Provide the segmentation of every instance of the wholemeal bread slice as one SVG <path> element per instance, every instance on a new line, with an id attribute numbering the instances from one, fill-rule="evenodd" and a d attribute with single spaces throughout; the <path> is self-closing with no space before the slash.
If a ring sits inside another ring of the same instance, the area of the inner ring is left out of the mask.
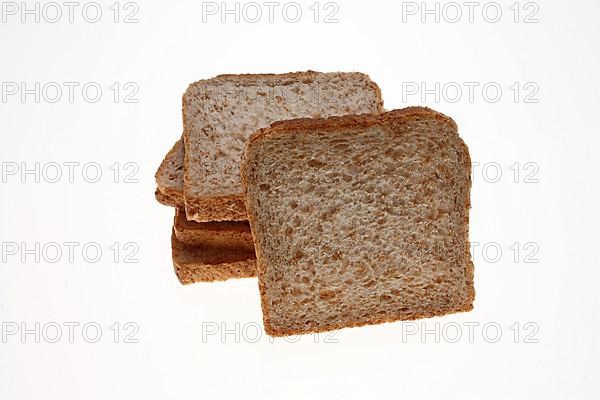
<path id="1" fill-rule="evenodd" d="M 161 163 L 155 175 L 157 186 L 155 193 L 156 199 L 162 204 L 175 207 L 184 207 L 183 186 L 183 172 L 184 148 L 183 139 L 179 139 L 167 154 Z"/>
<path id="2" fill-rule="evenodd" d="M 251 133 L 275 121 L 301 117 L 311 117 L 381 112 L 383 105 L 379 88 L 368 76 L 360 73 L 323 73 L 309 71 L 288 74 L 234 75 L 223 75 L 191 84 L 183 97 L 184 144 L 184 190 L 185 208 L 188 219 L 200 222 L 215 220 L 247 220 L 239 176 L 239 165 L 245 142 Z"/>
<path id="3" fill-rule="evenodd" d="M 250 250 L 246 248 L 221 247 L 213 245 L 206 245 L 200 244 L 192 245 L 186 244 L 177 239 L 175 232 L 174 230 L 171 237 L 172 247 L 172 254 L 173 262 L 176 274 L 179 280 L 183 284 L 189 284 L 199 282 L 219 281 L 236 278 L 256 277 L 256 260 L 254 250 Z"/>
<path id="4" fill-rule="evenodd" d="M 185 217 L 185 212 L 177 208 L 174 226 L 175 237 L 181 242 L 188 245 L 196 246 L 203 245 L 227 249 L 231 248 L 236 249 L 246 249 L 250 251 L 254 251 L 254 245 L 248 221 L 230 221 L 210 222 L 198 223 L 200 222 L 188 221 Z"/>
<path id="5" fill-rule="evenodd" d="M 376 115 L 351 116 L 323 119 L 303 119 L 277 123 L 259 131 L 248 140 L 243 157 L 241 171 L 249 217 L 256 247 L 260 291 L 266 332 L 275 336 L 321 331 L 400 320 L 406 320 L 471 310 L 474 298 L 473 271 L 468 239 L 468 212 L 470 205 L 471 167 L 468 149 L 458 135 L 455 121 L 427 108 L 409 108 Z"/>

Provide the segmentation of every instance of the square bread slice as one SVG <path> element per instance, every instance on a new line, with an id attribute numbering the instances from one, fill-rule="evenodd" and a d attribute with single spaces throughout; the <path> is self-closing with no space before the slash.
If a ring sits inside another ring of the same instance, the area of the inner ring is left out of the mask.
<path id="1" fill-rule="evenodd" d="M 205 222 L 201 223 L 187 220 L 185 216 L 185 211 L 177 208 L 174 225 L 174 230 L 176 238 L 184 244 L 195 246 L 208 246 L 217 247 L 225 249 L 231 248 L 236 249 L 246 249 L 250 251 L 254 251 L 254 245 L 248 221 L 231 221 Z"/>
<path id="2" fill-rule="evenodd" d="M 170 206 L 184 208 L 183 185 L 183 173 L 184 147 L 183 140 L 181 137 L 174 145 L 164 158 L 155 174 L 155 179 L 157 184 L 157 188 L 155 192 L 156 199 L 162 204 Z"/>
<path id="3" fill-rule="evenodd" d="M 303 117 L 324 117 L 337 115 L 383 112 L 383 104 L 379 88 L 367 75 L 360 73 L 323 73 L 308 71 L 289 74 L 223 75 L 191 84 L 183 96 L 184 152 L 184 195 L 187 218 L 198 222 L 226 220 L 247 220 L 239 174 L 241 157 L 245 143 L 251 133 L 275 121 Z"/>
<path id="4" fill-rule="evenodd" d="M 468 149 L 458 135 L 455 121 L 430 109 L 416 107 L 374 115 L 335 117 L 324 119 L 302 119 L 275 123 L 253 135 L 246 145 L 241 168 L 247 208 L 256 247 L 260 294 L 266 333 L 275 336 L 323 331 L 362 325 L 421 318 L 471 310 L 474 298 L 473 271 L 468 239 L 468 213 L 470 205 L 471 165 Z"/>
<path id="5" fill-rule="evenodd" d="M 171 236 L 172 247 L 172 257 L 176 275 L 183 285 L 200 282 L 222 281 L 226 279 L 256 277 L 256 260 L 254 250 L 250 250 L 246 248 L 221 247 L 212 245 L 197 244 L 193 245 L 186 244 L 177 239 L 174 229 Z"/>

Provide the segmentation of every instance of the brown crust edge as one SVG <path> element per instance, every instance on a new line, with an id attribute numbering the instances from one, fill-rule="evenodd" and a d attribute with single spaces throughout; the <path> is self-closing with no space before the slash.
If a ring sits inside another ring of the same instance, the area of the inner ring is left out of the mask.
<path id="1" fill-rule="evenodd" d="M 163 191 L 158 186 L 155 190 L 155 198 L 159 203 L 163 205 L 168 206 L 179 208 L 184 206 L 183 200 L 181 194 L 177 192 Z"/>
<path id="2" fill-rule="evenodd" d="M 433 311 L 430 313 L 424 313 L 404 315 L 399 315 L 388 317 L 375 318 L 371 320 L 361 321 L 356 321 L 345 324 L 341 323 L 322 326 L 315 329 L 313 328 L 308 330 L 292 329 L 285 330 L 273 328 L 272 326 L 265 323 L 265 332 L 269 335 L 275 337 L 280 337 L 293 335 L 317 333 L 343 329 L 359 327 L 363 326 L 414 320 L 425 318 L 430 318 L 471 311 L 473 307 L 472 303 L 461 305 L 461 306 L 440 311 Z"/>
<path id="3" fill-rule="evenodd" d="M 257 273 L 256 264 L 256 259 L 252 257 L 245 259 L 214 264 L 207 264 L 200 261 L 184 263 L 177 260 L 180 252 L 184 251 L 187 246 L 178 240 L 173 229 L 171 237 L 172 255 L 172 260 L 175 273 L 180 283 L 186 285 L 194 283 L 205 282 L 223 281 L 231 279 L 235 279 L 256 277 Z"/>
<path id="4" fill-rule="evenodd" d="M 376 125 L 383 125 L 389 121 L 400 120 L 407 120 L 414 117 L 433 118 L 440 120 L 451 125 L 456 133 L 458 130 L 457 124 L 449 117 L 441 113 L 426 107 L 408 107 L 406 108 L 393 110 L 377 114 L 377 113 L 355 115 L 337 116 L 322 118 L 301 118 L 274 122 L 268 127 L 260 129 L 251 135 L 246 143 L 242 159 L 242 167 L 245 165 L 244 157 L 249 147 L 255 142 L 264 137 L 300 130 L 318 130 L 326 132 L 331 132 L 346 128 L 367 128 Z"/>
<path id="5" fill-rule="evenodd" d="M 282 73 L 250 73 L 234 74 L 232 73 L 222 74 L 206 79 L 202 79 L 189 84 L 184 95 L 184 99 L 190 88 L 204 83 L 223 82 L 234 80 L 241 81 L 245 83 L 252 82 L 263 79 L 271 79 L 268 83 L 274 86 L 289 84 L 301 81 L 305 83 L 312 83 L 320 76 L 327 74 L 337 74 L 356 75 L 365 78 L 374 84 L 379 95 L 379 99 L 381 99 L 381 94 L 378 85 L 373 82 L 369 75 L 362 72 L 356 71 L 346 72 L 348 71 L 333 71 L 325 72 L 310 70 L 300 71 Z"/>
<path id="6" fill-rule="evenodd" d="M 239 221 L 213 221 L 201 222 L 191 221 L 186 219 L 185 210 L 178 208 L 175 214 L 175 226 L 187 230 L 201 230 L 209 232 L 215 232 L 215 233 L 224 231 L 229 232 L 250 233 L 250 227 L 247 220 Z"/>
<path id="7" fill-rule="evenodd" d="M 253 144 L 271 135 L 290 134 L 298 130 L 318 129 L 327 132 L 332 132 L 342 128 L 366 128 L 376 125 L 383 124 L 391 120 L 407 120 L 413 117 L 432 117 L 451 125 L 466 155 L 465 161 L 469 166 L 469 193 L 471 189 L 471 161 L 467 146 L 458 135 L 458 127 L 453 119 L 441 113 L 426 107 L 408 107 L 401 109 L 393 110 L 380 114 L 368 114 L 321 118 L 302 118 L 276 122 L 252 134 L 246 143 L 241 162 L 241 181 L 244 192 L 244 196 L 255 247 L 257 262 L 258 281 L 265 332 L 273 337 L 301 334 L 308 334 L 340 329 L 407 320 L 412 320 L 469 311 L 473 309 L 473 303 L 475 295 L 474 286 L 471 286 L 470 296 L 467 300 L 467 304 L 437 313 L 433 311 L 429 314 L 414 314 L 410 316 L 395 316 L 378 318 L 366 321 L 355 321 L 355 323 L 335 324 L 307 330 L 288 329 L 288 330 L 274 328 L 270 323 L 265 290 L 262 277 L 265 273 L 266 267 L 260 246 L 257 239 L 258 233 L 255 216 L 255 211 L 248 200 L 247 152 Z M 467 242 L 466 251 L 468 259 L 467 272 L 472 283 L 474 279 L 474 267 L 470 253 L 469 242 Z M 470 198 L 466 207 L 466 234 L 468 239 Z"/>
<path id="8" fill-rule="evenodd" d="M 206 245 L 217 246 L 226 249 L 244 249 L 254 251 L 254 245 L 248 221 L 236 221 L 206 222 L 200 223 L 192 221 L 188 221 L 185 217 L 185 212 L 180 209 L 176 209 L 176 214 L 174 219 L 173 230 L 178 240 L 184 244 L 193 246 Z"/>
<path id="9" fill-rule="evenodd" d="M 248 220 L 245 203 L 242 195 L 228 195 L 230 196 L 210 197 L 203 197 L 189 196 L 185 198 L 185 208 L 186 218 L 191 221 L 199 222 L 222 221 L 244 221 Z"/>

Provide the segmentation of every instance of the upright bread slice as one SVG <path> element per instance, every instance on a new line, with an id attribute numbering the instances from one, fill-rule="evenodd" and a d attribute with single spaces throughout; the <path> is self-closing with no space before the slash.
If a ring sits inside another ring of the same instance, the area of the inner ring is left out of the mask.
<path id="1" fill-rule="evenodd" d="M 468 241 L 468 212 L 470 205 L 471 167 L 468 149 L 457 133 L 457 126 L 452 119 L 426 108 L 409 108 L 384 114 L 296 120 L 276 123 L 252 136 L 246 146 L 241 169 L 247 208 L 256 247 L 260 291 L 266 332 L 275 336 L 320 331 L 400 320 L 406 320 L 471 310 L 474 297 L 473 270 Z"/>
<path id="2" fill-rule="evenodd" d="M 179 139 L 165 157 L 158 169 L 155 175 L 157 186 L 155 194 L 156 199 L 161 203 L 165 205 L 177 207 L 184 207 L 183 188 L 183 172 L 184 148 L 183 139 Z"/>
<path id="3" fill-rule="evenodd" d="M 172 254 L 173 262 L 176 274 L 179 280 L 183 284 L 189 284 L 199 282 L 220 281 L 235 278 L 243 278 L 256 276 L 256 260 L 254 251 L 246 248 L 234 248 L 230 247 L 224 248 L 218 246 L 197 244 L 193 245 L 186 244 L 178 240 L 174 231 L 171 238 L 172 246 Z"/>
<path id="4" fill-rule="evenodd" d="M 187 220 L 183 210 L 177 208 L 174 226 L 174 232 L 177 239 L 185 244 L 195 246 L 208 246 L 217 247 L 225 249 L 246 249 L 253 252 L 254 248 L 253 240 L 248 221 L 231 221 L 209 222 L 201 223 Z"/>
<path id="5" fill-rule="evenodd" d="M 312 117 L 381 112 L 383 105 L 379 88 L 368 76 L 360 73 L 322 73 L 310 71 L 289 74 L 235 75 L 223 75 L 191 84 L 183 97 L 183 110 L 185 153 L 184 160 L 184 188 L 185 208 L 188 219 L 200 222 L 215 220 L 247 220 L 239 176 L 239 164 L 245 143 L 251 133 L 275 121 L 301 117 Z"/>

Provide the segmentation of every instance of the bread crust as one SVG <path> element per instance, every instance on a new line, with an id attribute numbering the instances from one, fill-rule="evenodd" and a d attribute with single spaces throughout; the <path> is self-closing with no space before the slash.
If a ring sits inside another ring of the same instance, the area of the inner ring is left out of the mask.
<path id="1" fill-rule="evenodd" d="M 174 231 L 177 239 L 183 243 L 190 245 L 208 245 L 220 247 L 224 249 L 230 248 L 235 249 L 247 249 L 254 252 L 254 246 L 249 224 L 247 221 L 227 221 L 213 222 L 215 221 L 201 223 L 187 220 L 185 216 L 185 211 L 181 209 L 177 209 L 174 224 Z"/>
<path id="2" fill-rule="evenodd" d="M 244 200 L 242 195 L 233 195 L 217 197 L 197 197 L 188 195 L 185 205 L 185 212 L 188 220 L 192 220 L 197 222 L 220 221 L 245 221 L 248 219 L 246 210 Z"/>
<path id="3" fill-rule="evenodd" d="M 253 252 L 246 249 L 226 249 L 203 246 L 193 246 L 187 245 L 178 240 L 173 229 L 171 239 L 173 265 L 177 277 L 181 284 L 185 285 L 200 282 L 204 282 L 221 281 L 231 279 L 254 277 L 256 276 L 256 260 Z"/>
<path id="4" fill-rule="evenodd" d="M 359 128 L 363 129 L 376 125 L 385 125 L 389 122 L 393 121 L 400 124 L 413 119 L 424 118 L 433 118 L 450 124 L 456 132 L 458 128 L 454 120 L 447 116 L 441 113 L 426 107 L 409 107 L 401 109 L 393 110 L 378 114 L 367 114 L 340 116 L 336 116 L 325 118 L 300 118 L 283 121 L 279 121 L 272 123 L 269 127 L 263 128 L 258 130 L 250 136 L 247 142 L 242 160 L 242 170 L 245 166 L 244 157 L 247 153 L 247 149 L 255 142 L 267 136 L 273 136 L 303 130 L 318 130 L 322 132 L 333 132 L 341 129 L 354 128 Z M 242 185 L 244 185 L 244 174 L 242 171 Z"/>
<path id="5" fill-rule="evenodd" d="M 443 114 L 425 107 L 409 107 L 402 109 L 394 110 L 381 114 L 364 114 L 360 115 L 322 118 L 304 118 L 275 122 L 268 127 L 259 130 L 250 136 L 246 144 L 241 163 L 241 181 L 244 191 L 246 207 L 252 232 L 254 237 L 257 265 L 259 288 L 263 318 L 266 333 L 272 336 L 285 336 L 289 335 L 313 333 L 367 325 L 431 317 L 472 310 L 475 296 L 475 291 L 472 285 L 468 288 L 467 298 L 463 304 L 453 304 L 446 309 L 428 310 L 429 312 L 407 314 L 395 313 L 370 319 L 340 323 L 323 324 L 318 327 L 306 329 L 279 329 L 271 324 L 264 276 L 268 272 L 261 246 L 264 241 L 262 236 L 264 232 L 259 231 L 256 217 L 257 211 L 248 197 L 249 177 L 254 171 L 249 170 L 249 162 L 248 155 L 252 146 L 266 138 L 289 134 L 299 134 L 303 131 L 336 132 L 341 129 L 363 129 L 378 125 L 385 126 L 400 124 L 424 118 L 432 118 L 445 123 L 449 125 L 455 133 L 458 146 L 463 157 L 465 170 L 468 171 L 468 192 L 471 186 L 471 162 L 467 146 L 458 135 L 458 128 L 454 120 Z M 467 279 L 472 283 L 474 276 L 474 267 L 471 259 L 468 241 L 464 250 L 466 259 L 465 263 Z M 470 200 L 467 200 L 464 224 L 464 237 L 468 238 Z"/>
<path id="6" fill-rule="evenodd" d="M 402 321 L 407 321 L 442 316 L 454 313 L 465 312 L 471 311 L 473 307 L 472 303 L 445 310 L 433 311 L 430 313 L 421 313 L 392 315 L 385 317 L 374 318 L 366 321 L 356 321 L 348 323 L 338 323 L 327 325 L 323 325 L 317 328 L 311 328 L 310 330 L 288 329 L 278 329 L 268 324 L 263 311 L 263 321 L 265 328 L 265 332 L 269 335 L 275 337 L 280 337 L 294 335 L 317 333 L 325 332 L 335 330 L 387 323 Z"/>
<path id="7" fill-rule="evenodd" d="M 177 193 L 168 193 L 162 192 L 158 186 L 155 190 L 155 199 L 163 205 L 168 206 L 174 207 L 178 208 L 183 207 L 183 199 L 179 197 Z"/>
<path id="8" fill-rule="evenodd" d="M 240 82 L 247 83 L 254 83 L 259 82 L 273 86 L 283 86 L 299 82 L 309 84 L 313 82 L 324 73 L 308 69 L 307 71 L 301 71 L 277 74 L 275 73 L 267 73 L 255 74 L 251 73 L 237 74 L 221 74 L 212 78 L 200 80 L 190 84 L 187 89 L 199 84 L 222 81 L 230 81 L 234 79 Z M 364 73 L 363 72 L 337 72 L 366 79 L 370 84 L 370 88 L 376 92 L 378 100 L 378 108 L 383 112 L 383 101 L 380 88 L 375 82 L 370 79 L 369 75 Z"/>

